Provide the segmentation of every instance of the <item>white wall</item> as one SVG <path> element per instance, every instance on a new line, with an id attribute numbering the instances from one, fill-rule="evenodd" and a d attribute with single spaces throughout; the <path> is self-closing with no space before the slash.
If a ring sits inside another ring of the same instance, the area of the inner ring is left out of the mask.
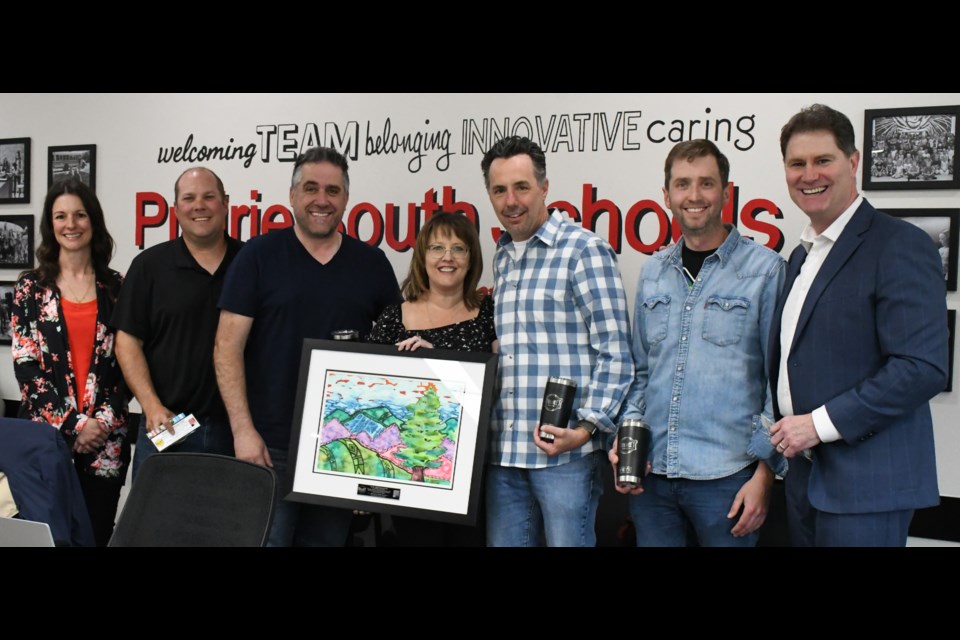
<path id="1" fill-rule="evenodd" d="M 323 144 L 326 130 L 357 131 L 358 154 L 351 164 L 350 210 L 367 201 L 383 214 L 389 202 L 401 207 L 400 237 L 405 237 L 407 203 L 422 203 L 425 191 L 435 189 L 441 202 L 444 186 L 456 189 L 456 200 L 472 204 L 478 213 L 487 267 L 482 284 L 491 284 L 490 261 L 494 245 L 490 230 L 498 225 L 484 192 L 479 165 L 485 145 L 471 142 L 487 118 L 537 139 L 546 136 L 550 202 L 565 200 L 582 210 L 584 184 L 594 185 L 598 199 L 612 200 L 625 218 L 632 205 L 648 198 L 661 207 L 662 161 L 675 140 L 705 136 L 709 120 L 709 137 L 716 140 L 717 120 L 724 120 L 717 143 L 732 162 L 731 180 L 740 188 L 737 215 L 753 200 L 768 200 L 783 213 L 779 220 L 770 211 L 758 214 L 757 224 L 740 222 L 740 231 L 765 243 L 782 233 L 785 257 L 796 244 L 805 219 L 786 194 L 779 148 L 779 128 L 802 106 L 819 101 L 845 112 L 853 120 L 861 147 L 864 109 L 960 104 L 960 94 L 691 94 L 327 95 L 0 94 L 0 138 L 31 137 L 31 204 L 0 206 L 0 215 L 31 213 L 39 219 L 46 183 L 48 145 L 97 144 L 97 190 L 118 247 L 114 266 L 123 272 L 140 249 L 135 244 L 138 193 L 158 192 L 172 204 L 174 179 L 190 164 L 206 164 L 223 178 L 233 206 L 256 205 L 261 212 L 275 204 L 287 206 L 291 163 L 279 161 L 278 139 L 284 130 L 292 144 L 286 155 L 294 156 L 315 124 Z M 955 391 L 933 399 L 941 494 L 960 497 L 960 434 L 956 428 L 960 381 L 955 381 Z M 935 191 L 870 191 L 866 195 L 876 207 L 960 207 L 957 190 Z M 254 153 L 246 167 L 244 159 L 158 163 L 161 149 L 183 146 L 192 133 L 194 147 L 241 147 Z M 644 255 L 629 245 L 627 223 L 614 237 L 608 232 L 609 214 L 599 217 L 599 235 L 621 242 L 621 268 L 631 301 Z M 393 135 L 425 135 L 419 168 L 413 151 L 374 153 L 388 118 Z M 11 364 L 0 363 L 0 392 L 4 398 L 19 398 Z M 390 249 L 384 239 L 381 244 L 402 278 L 410 256 Z M 659 230 L 652 214 L 640 226 L 639 239 L 651 243 Z M 145 230 L 146 247 L 168 239 L 168 226 Z M 366 240 L 374 232 L 369 213 L 359 223 L 359 236 Z M 0 269 L 0 280 L 15 280 L 16 271 Z M 948 308 L 957 308 L 957 292 L 947 297 Z M 248 221 L 243 223 L 241 237 L 249 238 Z M 145 214 L 156 215 L 157 207 L 150 206 Z M 259 191 L 259 203 L 250 194 Z"/>

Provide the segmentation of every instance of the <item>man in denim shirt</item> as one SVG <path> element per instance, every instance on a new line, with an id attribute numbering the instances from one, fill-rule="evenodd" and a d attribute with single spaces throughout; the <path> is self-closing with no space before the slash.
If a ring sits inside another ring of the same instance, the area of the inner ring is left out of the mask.
<path id="1" fill-rule="evenodd" d="M 684 235 L 674 247 L 656 254 L 644 264 L 638 285 L 634 319 L 633 352 L 637 371 L 622 418 L 642 418 L 651 428 L 650 472 L 642 486 L 630 491 L 630 510 L 637 530 L 637 546 L 684 546 L 695 541 L 701 546 L 754 546 L 765 518 L 776 465 L 783 460 L 770 450 L 769 432 L 764 433 L 760 415 L 772 416 L 772 403 L 766 378 L 767 339 L 776 302 L 784 280 L 784 261 L 775 253 L 740 235 L 736 228 L 721 222 L 721 212 L 730 195 L 728 159 L 707 139 L 677 143 L 666 158 L 664 197 Z M 615 445 L 609 459 L 617 462 Z M 629 493 L 626 487 L 616 486 L 621 493 Z M 757 460 L 773 453 L 769 460 Z"/>

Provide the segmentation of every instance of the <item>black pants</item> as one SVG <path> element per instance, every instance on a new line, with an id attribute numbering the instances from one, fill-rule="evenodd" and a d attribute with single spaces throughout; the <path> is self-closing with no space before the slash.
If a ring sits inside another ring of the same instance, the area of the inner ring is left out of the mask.
<path id="1" fill-rule="evenodd" d="M 97 547 L 105 547 L 113 533 L 115 521 L 123 480 L 119 478 L 102 478 L 94 476 L 78 468 L 77 471 L 93 530 Z"/>
<path id="2" fill-rule="evenodd" d="M 399 516 L 391 516 L 396 538 L 394 545 L 402 547 L 484 547 L 486 542 L 485 537 L 485 521 L 473 526 L 460 525 Z"/>

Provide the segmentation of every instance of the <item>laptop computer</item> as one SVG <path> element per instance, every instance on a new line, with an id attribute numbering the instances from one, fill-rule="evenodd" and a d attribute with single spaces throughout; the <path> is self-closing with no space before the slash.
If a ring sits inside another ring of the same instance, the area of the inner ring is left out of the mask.
<path id="1" fill-rule="evenodd" d="M 6 517 L 0 517 L 0 547 L 55 547 L 54 541 L 48 524 L 44 523 Z"/>

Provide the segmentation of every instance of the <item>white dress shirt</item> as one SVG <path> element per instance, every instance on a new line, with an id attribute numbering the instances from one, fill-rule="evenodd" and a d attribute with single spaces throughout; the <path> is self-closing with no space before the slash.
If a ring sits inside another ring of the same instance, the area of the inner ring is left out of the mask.
<path id="1" fill-rule="evenodd" d="M 859 194 L 852 204 L 826 229 L 818 236 L 808 223 L 801 235 L 801 242 L 808 254 L 786 300 L 782 315 L 780 340 L 781 354 L 779 369 L 777 396 L 780 412 L 785 416 L 794 415 L 792 396 L 790 388 L 788 358 L 795 335 L 800 314 L 810 288 L 831 250 L 847 224 L 863 201 L 863 196 Z M 836 428 L 823 405 L 811 412 L 814 426 L 821 441 L 825 443 L 840 440 L 842 436 Z"/>

